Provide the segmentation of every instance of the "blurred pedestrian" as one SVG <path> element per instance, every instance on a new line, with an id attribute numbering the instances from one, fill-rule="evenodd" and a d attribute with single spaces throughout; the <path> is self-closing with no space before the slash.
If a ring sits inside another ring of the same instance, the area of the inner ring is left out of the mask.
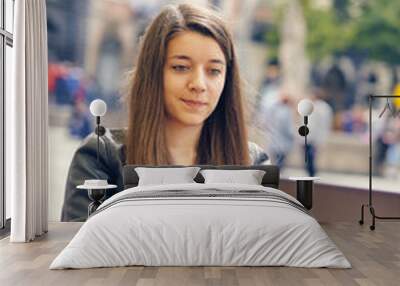
<path id="1" fill-rule="evenodd" d="M 286 158 L 292 149 L 294 144 L 294 124 L 292 102 L 289 95 L 283 91 L 277 100 L 276 100 L 265 109 L 263 127 L 267 130 L 268 136 L 268 152 L 271 157 L 272 163 L 282 168 L 284 167 Z"/>
<path id="2" fill-rule="evenodd" d="M 367 110 L 362 106 L 357 104 L 352 107 L 352 109 L 345 111 L 341 113 L 340 123 L 340 127 L 344 132 L 358 134 L 362 134 L 366 132 L 368 127 L 367 118 L 368 110 Z"/>
<path id="3" fill-rule="evenodd" d="M 325 76 L 322 82 L 322 87 L 326 96 L 329 100 L 333 107 L 335 111 L 339 111 L 346 108 L 345 103 L 345 97 L 347 85 L 347 80 L 344 73 L 339 65 L 335 63 L 328 71 Z M 326 102 L 326 100 L 323 101 Z"/>
<path id="4" fill-rule="evenodd" d="M 400 82 L 398 83 L 396 83 L 393 91 L 393 95 L 395 95 L 400 96 Z M 396 97 L 398 98 L 394 98 L 393 101 L 394 107 L 397 109 L 395 110 L 400 110 L 400 97 Z"/>
<path id="5" fill-rule="evenodd" d="M 397 117 L 392 117 L 391 115 L 387 115 L 384 119 L 383 127 L 380 131 L 377 137 L 375 144 L 373 145 L 375 149 L 374 152 L 374 163 L 373 174 L 376 175 L 381 176 L 385 174 L 385 167 L 388 167 L 388 169 L 396 169 L 400 164 L 398 161 L 398 148 L 396 145 L 400 144 L 400 119 Z"/>
<path id="6" fill-rule="evenodd" d="M 308 125 L 310 132 L 307 137 L 308 143 L 304 150 L 307 154 L 307 160 L 305 166 L 309 176 L 314 176 L 317 172 L 317 166 L 316 166 L 318 151 L 323 144 L 325 144 L 329 134 L 332 129 L 333 121 L 333 110 L 331 106 L 324 100 L 324 92 L 320 89 L 314 89 L 311 97 L 314 107 L 314 109 L 308 120 Z"/>
<path id="7" fill-rule="evenodd" d="M 279 95 L 281 84 L 281 76 L 280 67 L 278 59 L 273 59 L 268 62 L 265 72 L 265 77 L 260 87 L 260 96 L 259 114 L 260 112 L 262 117 L 265 111 L 279 99 Z"/>
<path id="8" fill-rule="evenodd" d="M 80 99 L 76 99 L 74 105 L 73 110 L 70 117 L 68 125 L 69 134 L 73 137 L 77 139 L 81 140 L 88 136 L 93 130 L 93 128 L 90 115 L 84 101 Z"/>

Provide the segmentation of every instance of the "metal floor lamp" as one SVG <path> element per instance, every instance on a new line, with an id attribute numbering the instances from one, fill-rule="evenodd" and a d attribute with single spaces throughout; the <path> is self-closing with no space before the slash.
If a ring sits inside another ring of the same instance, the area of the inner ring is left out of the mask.
<path id="1" fill-rule="evenodd" d="M 369 200 L 368 204 L 362 204 L 361 209 L 361 218 L 359 222 L 360 225 L 363 225 L 364 221 L 364 209 L 365 207 L 369 208 L 370 212 L 372 216 L 372 225 L 370 225 L 370 230 L 375 230 L 375 219 L 388 220 L 395 220 L 400 219 L 400 217 L 385 217 L 376 215 L 372 200 L 372 102 L 374 98 L 385 98 L 389 101 L 389 98 L 400 98 L 400 95 L 369 95 Z M 388 107 L 390 112 L 391 111 L 393 116 L 400 116 L 400 111 L 396 113 L 395 111 L 391 110 L 389 103 L 387 103 L 384 110 L 380 113 L 380 118 L 386 110 Z"/>

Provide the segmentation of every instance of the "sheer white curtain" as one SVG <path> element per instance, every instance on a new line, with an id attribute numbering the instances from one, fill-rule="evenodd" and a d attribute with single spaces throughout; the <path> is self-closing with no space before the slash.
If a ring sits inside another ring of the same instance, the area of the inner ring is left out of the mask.
<path id="1" fill-rule="evenodd" d="M 28 242 L 47 231 L 48 226 L 48 110 L 47 69 L 47 36 L 46 7 L 45 0 L 20 0 L 15 2 L 14 43 L 13 54 L 14 66 L 12 78 L 13 91 L 10 97 L 6 98 L 6 179 L 6 187 L 11 189 L 11 233 L 10 242 Z"/>

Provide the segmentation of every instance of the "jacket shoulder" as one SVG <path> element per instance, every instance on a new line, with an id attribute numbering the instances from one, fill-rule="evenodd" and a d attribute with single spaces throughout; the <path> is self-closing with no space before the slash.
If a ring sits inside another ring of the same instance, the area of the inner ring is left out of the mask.
<path id="1" fill-rule="evenodd" d="M 124 162 L 125 156 L 125 150 L 124 152 L 125 147 L 124 143 L 125 135 L 125 129 L 110 129 L 106 128 L 106 132 L 103 136 L 99 137 L 99 156 L 103 158 L 107 158 L 109 160 L 114 158 L 118 158 L 122 162 Z M 97 152 L 97 142 L 98 136 L 93 132 L 83 140 L 82 144 L 79 149 L 80 152 Z"/>

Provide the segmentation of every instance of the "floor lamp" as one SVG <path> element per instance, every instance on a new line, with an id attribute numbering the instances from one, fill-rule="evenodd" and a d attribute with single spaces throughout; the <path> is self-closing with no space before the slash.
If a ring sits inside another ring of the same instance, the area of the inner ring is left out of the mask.
<path id="1" fill-rule="evenodd" d="M 309 133 L 309 128 L 307 127 L 308 121 L 308 116 L 310 116 L 314 109 L 314 106 L 311 100 L 307 99 L 302 99 L 298 104 L 298 113 L 303 117 L 304 123 L 298 130 L 299 134 L 305 138 L 305 162 L 307 163 L 308 154 L 307 149 L 307 136 Z"/>
<path id="2" fill-rule="evenodd" d="M 90 180 L 85 180 L 83 185 L 77 186 L 78 189 L 86 189 L 88 192 L 88 196 L 91 202 L 88 206 L 88 217 L 95 212 L 97 208 L 101 205 L 106 196 L 106 190 L 117 188 L 117 185 L 108 184 L 107 180 L 101 179 L 88 179 Z M 99 155 L 100 151 L 99 138 L 105 134 L 106 130 L 100 123 L 100 118 L 105 115 L 107 110 L 107 106 L 104 100 L 96 99 L 91 102 L 90 107 L 90 111 L 96 119 L 96 124 L 95 133 L 97 136 L 97 163 L 100 164 L 100 159 Z"/>
<path id="3" fill-rule="evenodd" d="M 365 207 L 369 208 L 372 218 L 372 225 L 370 225 L 370 230 L 375 230 L 375 219 L 388 220 L 395 220 L 400 219 L 400 217 L 385 217 L 376 215 L 372 200 L 372 102 L 374 98 L 380 99 L 384 98 L 388 100 L 391 98 L 400 98 L 400 95 L 369 95 L 369 200 L 368 204 L 362 204 L 361 209 L 361 218 L 359 222 L 360 225 L 363 225 L 364 221 L 364 209 Z M 393 111 L 388 102 L 385 106 L 385 108 L 380 115 L 381 117 L 386 110 L 388 107 L 393 116 L 400 116 L 400 112 Z"/>

